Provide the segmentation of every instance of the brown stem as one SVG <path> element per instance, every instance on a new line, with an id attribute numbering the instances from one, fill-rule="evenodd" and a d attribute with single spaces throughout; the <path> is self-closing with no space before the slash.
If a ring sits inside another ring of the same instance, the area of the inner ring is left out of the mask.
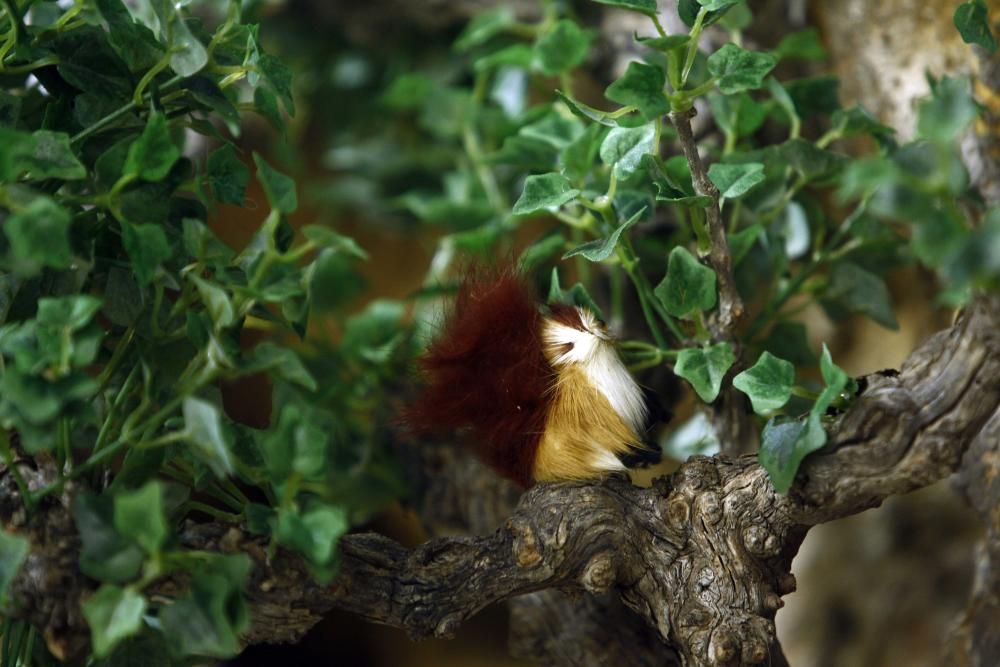
<path id="1" fill-rule="evenodd" d="M 701 159 L 690 121 L 697 111 L 693 108 L 683 112 L 670 112 L 669 117 L 677 132 L 680 145 L 690 168 L 694 188 L 697 194 L 710 197 L 713 201 L 706 209 L 710 246 L 709 261 L 717 276 L 719 288 L 719 308 L 709 325 L 716 340 L 733 340 L 734 332 L 744 313 L 742 301 L 736 288 L 725 228 L 720 209 L 720 192 L 708 177 L 707 171 Z"/>

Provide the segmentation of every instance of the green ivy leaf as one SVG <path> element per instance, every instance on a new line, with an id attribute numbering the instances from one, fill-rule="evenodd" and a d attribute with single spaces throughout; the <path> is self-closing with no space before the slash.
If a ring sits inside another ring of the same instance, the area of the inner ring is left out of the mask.
<path id="1" fill-rule="evenodd" d="M 184 398 L 182 409 L 186 433 L 194 451 L 203 462 L 210 467 L 217 477 L 224 477 L 232 473 L 233 469 L 229 434 L 223 426 L 220 410 L 213 403 L 194 397 Z"/>
<path id="2" fill-rule="evenodd" d="M 172 251 L 166 235 L 161 226 L 154 224 L 146 224 L 136 225 L 123 221 L 121 225 L 123 245 L 130 258 L 137 280 L 142 287 L 152 282 L 157 268 L 172 256 Z"/>
<path id="3" fill-rule="evenodd" d="M 547 299 L 547 303 L 559 303 L 586 308 L 599 317 L 603 317 L 602 311 L 587 291 L 584 285 L 578 282 L 566 291 L 561 286 L 557 267 L 553 267 L 550 279 L 550 287 Z"/>
<path id="4" fill-rule="evenodd" d="M 149 554 L 157 554 L 163 545 L 169 532 L 164 509 L 164 489 L 162 483 L 154 480 L 133 491 L 121 491 L 114 496 L 114 526 L 119 533 L 134 540 Z"/>
<path id="5" fill-rule="evenodd" d="M 30 544 L 27 539 L 0 529 L 0 608 L 7 606 L 7 590 L 26 560 L 30 551 Z"/>
<path id="6" fill-rule="evenodd" d="M 320 506 L 301 515 L 289 512 L 279 513 L 277 530 L 276 534 L 279 542 L 301 553 L 314 567 L 319 568 L 318 572 L 322 581 L 329 581 L 332 577 L 333 572 L 323 570 L 334 563 L 337 541 L 349 528 L 348 516 L 342 507 L 335 506 Z"/>
<path id="7" fill-rule="evenodd" d="M 658 193 L 655 200 L 688 207 L 706 207 L 712 203 L 712 197 L 694 195 L 694 191 L 686 161 L 683 156 L 675 156 L 679 161 L 672 158 L 670 164 L 664 164 L 658 156 L 647 154 L 641 157 L 641 164 L 657 189 Z M 672 167 L 683 162 L 683 173 L 672 173 Z"/>
<path id="8" fill-rule="evenodd" d="M 816 362 L 816 357 L 809 344 L 808 331 L 804 324 L 797 322 L 789 322 L 785 321 L 775 325 L 762 345 L 765 349 L 780 357 L 788 360 L 798 366 L 810 365 Z"/>
<path id="9" fill-rule="evenodd" d="M 202 301 L 203 301 L 216 329 L 221 329 L 231 326 L 235 320 L 235 311 L 229 296 L 224 289 L 215 284 L 197 276 L 189 274 L 188 278 L 194 281 Z"/>
<path id="10" fill-rule="evenodd" d="M 158 111 L 150 112 L 148 121 L 142 133 L 130 146 L 123 171 L 127 175 L 133 175 L 145 180 L 155 182 L 163 180 L 167 175 L 176 161 L 181 157 L 181 151 L 173 140 L 165 115 Z"/>
<path id="11" fill-rule="evenodd" d="M 236 149 L 232 144 L 228 142 L 210 154 L 207 160 L 207 173 L 208 181 L 217 200 L 223 203 L 229 203 L 239 205 L 244 204 L 246 187 L 249 181 L 249 170 L 243 161 L 239 159 Z"/>
<path id="12" fill-rule="evenodd" d="M 97 580 L 115 583 L 124 583 L 134 578 L 139 572 L 144 560 L 144 553 L 133 541 L 123 536 L 114 528 L 113 515 L 113 500 L 110 495 L 100 496 L 89 494 L 81 494 L 74 499 L 73 514 L 76 526 L 82 542 L 80 561 L 81 571 L 88 576 Z"/>
<path id="13" fill-rule="evenodd" d="M 502 5 L 494 9 L 478 13 L 468 24 L 453 44 L 456 51 L 466 51 L 483 44 L 502 32 L 515 23 L 515 17 L 511 9 Z"/>
<path id="14" fill-rule="evenodd" d="M 831 405 L 849 385 L 850 379 L 846 373 L 834 364 L 828 348 L 824 345 L 820 363 L 821 373 L 826 386 L 811 409 L 806 421 L 788 422 L 771 420 L 762 434 L 762 445 L 758 457 L 761 464 L 768 472 L 774 486 L 779 493 L 786 493 L 793 481 L 801 461 L 810 453 L 819 449 L 826 443 L 827 437 L 822 425 L 821 419 Z"/>
<path id="15" fill-rule="evenodd" d="M 655 16 L 657 13 L 657 7 L 656 0 L 592 0 L 598 3 L 638 12 L 650 16 Z"/>
<path id="16" fill-rule="evenodd" d="M 822 43 L 818 30 L 814 26 L 806 29 L 791 33 L 782 38 L 774 52 L 780 60 L 788 60 L 823 61 L 828 58 L 828 54 Z"/>
<path id="17" fill-rule="evenodd" d="M 539 174 L 526 177 L 523 191 L 513 208 L 513 214 L 518 215 L 530 215 L 541 211 L 554 209 L 573 200 L 579 195 L 580 191 L 574 188 L 566 177 L 558 173 Z"/>
<path id="18" fill-rule="evenodd" d="M 541 239 L 525 249 L 518 259 L 518 268 L 526 275 L 530 275 L 543 264 L 555 257 L 566 245 L 566 238 L 558 231 Z"/>
<path id="19" fill-rule="evenodd" d="M 777 63 L 777 58 L 770 54 L 745 50 L 731 43 L 727 43 L 708 58 L 708 68 L 713 77 L 717 78 L 717 84 L 720 91 L 725 94 L 732 94 L 747 90 L 757 89 L 763 86 L 765 78 Z"/>
<path id="20" fill-rule="evenodd" d="M 241 648 L 239 638 L 249 625 L 249 617 L 242 593 L 245 582 L 252 568 L 252 563 L 248 555 L 217 556 L 205 566 L 205 553 L 195 562 L 197 569 L 193 579 L 191 593 L 161 610 L 159 617 L 165 634 L 175 642 L 175 648 L 179 654 L 225 658 L 235 655 Z"/>
<path id="21" fill-rule="evenodd" d="M 722 382 L 726 373 L 735 361 L 735 354 L 730 344 L 724 342 L 701 348 L 688 348 L 681 350 L 674 366 L 674 373 L 688 381 L 702 400 L 709 404 L 716 399 L 721 389 Z"/>
<path id="22" fill-rule="evenodd" d="M 757 239 L 764 231 L 764 227 L 760 223 L 756 223 L 742 230 L 728 235 L 728 242 L 734 268 L 738 266 L 752 248 Z"/>
<path id="23" fill-rule="evenodd" d="M 611 84 L 605 91 L 605 96 L 610 100 L 622 104 L 636 107 L 646 120 L 652 120 L 669 112 L 670 108 L 664 90 L 666 81 L 664 71 L 660 67 L 637 62 L 631 62 L 623 76 Z"/>
<path id="24" fill-rule="evenodd" d="M 545 75 L 554 76 L 571 69 L 582 63 L 587 55 L 590 43 L 590 38 L 573 20 L 563 19 L 556 23 L 552 30 L 540 36 L 535 46 L 535 61 L 539 70 Z"/>
<path id="25" fill-rule="evenodd" d="M 639 169 L 643 155 L 650 154 L 654 150 L 655 128 L 651 122 L 638 127 L 630 128 L 616 127 L 609 132 L 602 143 L 599 152 L 602 161 L 607 165 L 612 166 L 615 174 L 619 181 L 626 180 Z"/>
<path id="26" fill-rule="evenodd" d="M 765 351 L 761 355 L 755 365 L 734 377 L 733 385 L 749 397 L 755 413 L 762 415 L 782 407 L 790 400 L 794 380 L 794 367 L 792 363 Z"/>
<path id="27" fill-rule="evenodd" d="M 961 134 L 976 116 L 978 112 L 970 91 L 969 77 L 943 77 L 933 88 L 932 98 L 922 103 L 918 110 L 918 133 L 923 137 L 940 144 L 950 144 Z"/>
<path id="28" fill-rule="evenodd" d="M 979 45 L 994 55 L 997 50 L 997 44 L 990 27 L 988 8 L 985 0 L 971 0 L 958 6 L 953 14 L 953 22 L 965 43 Z"/>
<path id="29" fill-rule="evenodd" d="M 811 142 L 798 138 L 791 138 L 779 147 L 781 156 L 808 182 L 824 179 L 828 178 L 840 172 L 849 160 L 846 156 L 820 148 Z"/>
<path id="30" fill-rule="evenodd" d="M 712 269 L 703 265 L 684 247 L 678 245 L 670 252 L 666 276 L 655 289 L 654 294 L 669 314 L 675 317 L 685 318 L 696 312 L 712 310 L 716 303 L 716 275 Z"/>
<path id="31" fill-rule="evenodd" d="M 765 180 L 764 167 L 762 163 L 727 164 L 723 163 L 713 163 L 708 170 L 709 179 L 716 185 L 723 199 L 735 199 L 744 195 Z"/>
<path id="32" fill-rule="evenodd" d="M 866 315 L 879 324 L 891 330 L 898 330 L 898 324 L 893 311 L 889 290 L 882 278 L 850 262 L 841 262 L 834 266 L 830 274 L 828 287 L 823 294 L 823 299 L 854 313 L 860 313 Z"/>
<path id="33" fill-rule="evenodd" d="M 318 387 L 316 381 L 306 368 L 293 349 L 281 347 L 267 341 L 257 346 L 244 368 L 244 372 L 270 371 L 280 378 L 299 385 L 311 391 L 316 391 Z"/>
<path id="34" fill-rule="evenodd" d="M 614 253 L 622 234 L 639 221 L 646 208 L 643 208 L 617 227 L 608 237 L 591 241 L 574 248 L 563 255 L 563 260 L 580 255 L 593 262 L 600 262 L 606 260 Z"/>
<path id="35" fill-rule="evenodd" d="M 580 135 L 569 143 L 560 153 L 559 160 L 565 174 L 571 179 L 578 181 L 584 180 L 593 168 L 605 130 L 601 124 L 590 124 Z"/>
<path id="36" fill-rule="evenodd" d="M 895 130 L 882 124 L 875 118 L 862 105 L 856 105 L 848 109 L 837 109 L 831 117 L 831 127 L 840 132 L 841 137 L 850 137 L 865 134 L 872 136 L 881 143 L 892 140 Z"/>
<path id="37" fill-rule="evenodd" d="M 761 447 L 758 454 L 758 459 L 761 465 L 768 473 L 772 483 L 779 493 L 787 493 L 793 481 L 801 461 L 807 453 L 801 446 L 807 427 L 807 420 L 790 420 L 784 417 L 774 417 L 766 425 L 761 436 Z"/>
<path id="38" fill-rule="evenodd" d="M 72 219 L 68 211 L 47 197 L 37 197 L 25 208 L 10 216 L 3 225 L 3 230 L 10 244 L 13 258 L 17 263 L 18 273 L 33 275 L 39 273 L 42 266 L 60 269 L 68 268 L 72 261 L 69 233 Z"/>
<path id="39" fill-rule="evenodd" d="M 296 188 L 294 180 L 282 173 L 272 168 L 258 153 L 254 152 L 253 158 L 257 166 L 257 174 L 266 196 L 272 208 L 284 214 L 292 214 L 298 207 Z"/>
<path id="40" fill-rule="evenodd" d="M 595 108 L 573 99 L 558 89 L 554 92 L 567 106 L 573 114 L 582 119 L 592 121 L 608 127 L 617 127 L 618 125 L 614 117 L 612 117 L 611 112 L 606 112 Z"/>
<path id="41" fill-rule="evenodd" d="M 698 0 L 698 2 L 701 6 L 710 11 L 717 11 L 727 9 L 735 5 L 744 1 L 745 0 Z"/>
<path id="42" fill-rule="evenodd" d="M 34 146 L 30 156 L 25 156 L 24 165 L 29 173 L 29 177 L 35 180 L 40 180 L 48 178 L 57 178 L 65 180 L 78 180 L 86 178 L 87 174 L 86 169 L 73 152 L 70 146 L 68 135 L 62 132 L 56 132 L 45 130 L 37 130 L 32 134 Z"/>
<path id="43" fill-rule="evenodd" d="M 306 238 L 322 248 L 326 248 L 341 252 L 361 260 L 369 259 L 368 253 L 352 238 L 339 233 L 325 225 L 307 225 L 302 227 L 302 233 Z"/>
<path id="44" fill-rule="evenodd" d="M 170 65 L 174 72 L 185 77 L 192 76 L 203 68 L 208 62 L 208 55 L 204 46 L 193 34 L 185 21 L 180 9 L 181 5 L 167 0 L 148 0 L 156 14 L 157 19 L 156 26 L 149 26 L 159 28 L 161 36 L 169 45 L 171 54 Z"/>
<path id="45" fill-rule="evenodd" d="M 91 630 L 91 641 L 94 653 L 99 658 L 106 657 L 119 642 L 137 633 L 142 628 L 142 616 L 146 609 L 146 600 L 142 595 L 131 589 L 124 589 L 111 584 L 103 584 L 98 591 L 82 604 L 84 615 Z"/>

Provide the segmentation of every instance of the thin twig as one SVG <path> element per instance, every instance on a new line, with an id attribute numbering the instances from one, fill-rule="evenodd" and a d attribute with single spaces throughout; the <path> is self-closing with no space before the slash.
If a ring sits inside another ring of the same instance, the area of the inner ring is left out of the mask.
<path id="1" fill-rule="evenodd" d="M 706 169 L 699 155 L 690 120 L 696 112 L 692 109 L 684 112 L 670 112 L 669 117 L 677 132 L 678 139 L 689 166 L 695 191 L 699 195 L 711 197 L 712 203 L 705 209 L 710 240 L 709 261 L 717 276 L 719 287 L 719 311 L 711 318 L 710 327 L 715 340 L 731 340 L 734 336 L 734 330 L 745 313 L 743 304 L 735 285 L 730 254 L 720 207 L 720 193 L 708 177 Z"/>

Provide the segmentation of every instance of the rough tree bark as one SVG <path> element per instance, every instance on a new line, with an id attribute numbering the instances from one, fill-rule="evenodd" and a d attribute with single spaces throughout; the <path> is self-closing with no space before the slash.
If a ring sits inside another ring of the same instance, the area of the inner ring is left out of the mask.
<path id="1" fill-rule="evenodd" d="M 239 526 L 187 523 L 181 531 L 181 543 L 194 548 L 248 552 L 256 566 L 248 591 L 254 621 L 247 642 L 290 641 L 301 635 L 330 608 L 342 608 L 374 621 L 407 629 L 412 637 L 450 636 L 462 622 L 488 604 L 528 593 L 556 590 L 588 600 L 578 613 L 590 624 L 619 600 L 654 632 L 632 628 L 649 652 L 638 664 L 671 664 L 672 650 L 684 665 L 784 664 L 772 625 L 783 595 L 795 589 L 790 563 L 809 527 L 878 506 L 886 497 L 920 488 L 952 474 L 963 460 L 995 465 L 1000 429 L 1000 297 L 981 297 L 971 305 L 953 327 L 931 338 L 906 361 L 899 373 L 869 375 L 866 388 L 847 411 L 828 424 L 829 445 L 805 461 L 788 496 L 778 495 L 753 456 L 692 458 L 671 477 L 658 479 L 651 488 L 639 488 L 616 476 L 595 484 L 543 484 L 524 494 L 512 515 L 494 532 L 476 537 L 438 537 L 413 550 L 377 534 L 353 534 L 342 539 L 343 569 L 333 586 L 321 587 L 312 582 L 303 563 L 284 551 L 268 562 L 263 541 Z M 75 569 L 79 546 L 69 514 L 74 488 L 49 501 L 29 524 L 25 521 L 15 483 L 5 474 L 0 481 L 0 521 L 31 539 L 32 555 L 12 586 L 11 597 L 21 614 L 40 628 L 58 655 L 75 655 L 86 645 L 87 632 L 79 612 L 79 601 L 95 587 Z M 996 477 L 967 485 L 967 494 L 996 521 Z M 544 620 L 553 618 L 544 605 L 565 603 L 542 599 L 521 604 Z M 33 485 L 49 474 L 44 466 L 22 468 Z M 572 657 L 549 648 L 548 658 L 555 664 L 572 664 Z M 160 584 L 167 594 L 178 584 L 167 580 Z"/>

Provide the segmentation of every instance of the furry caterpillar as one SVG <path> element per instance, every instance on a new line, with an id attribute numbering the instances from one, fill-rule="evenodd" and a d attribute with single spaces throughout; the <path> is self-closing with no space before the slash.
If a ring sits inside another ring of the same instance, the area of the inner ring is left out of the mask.
<path id="1" fill-rule="evenodd" d="M 503 475 L 525 486 L 544 481 L 589 479 L 633 465 L 659 461 L 660 449 L 643 442 L 650 415 L 646 396 L 625 367 L 604 324 L 588 309 L 557 304 L 542 312 L 523 276 L 512 269 L 490 270 L 480 269 L 472 271 L 460 285 L 451 313 L 445 318 L 440 333 L 419 361 L 425 384 L 422 395 L 407 412 L 407 420 L 418 433 L 465 431 L 485 461 Z"/>

